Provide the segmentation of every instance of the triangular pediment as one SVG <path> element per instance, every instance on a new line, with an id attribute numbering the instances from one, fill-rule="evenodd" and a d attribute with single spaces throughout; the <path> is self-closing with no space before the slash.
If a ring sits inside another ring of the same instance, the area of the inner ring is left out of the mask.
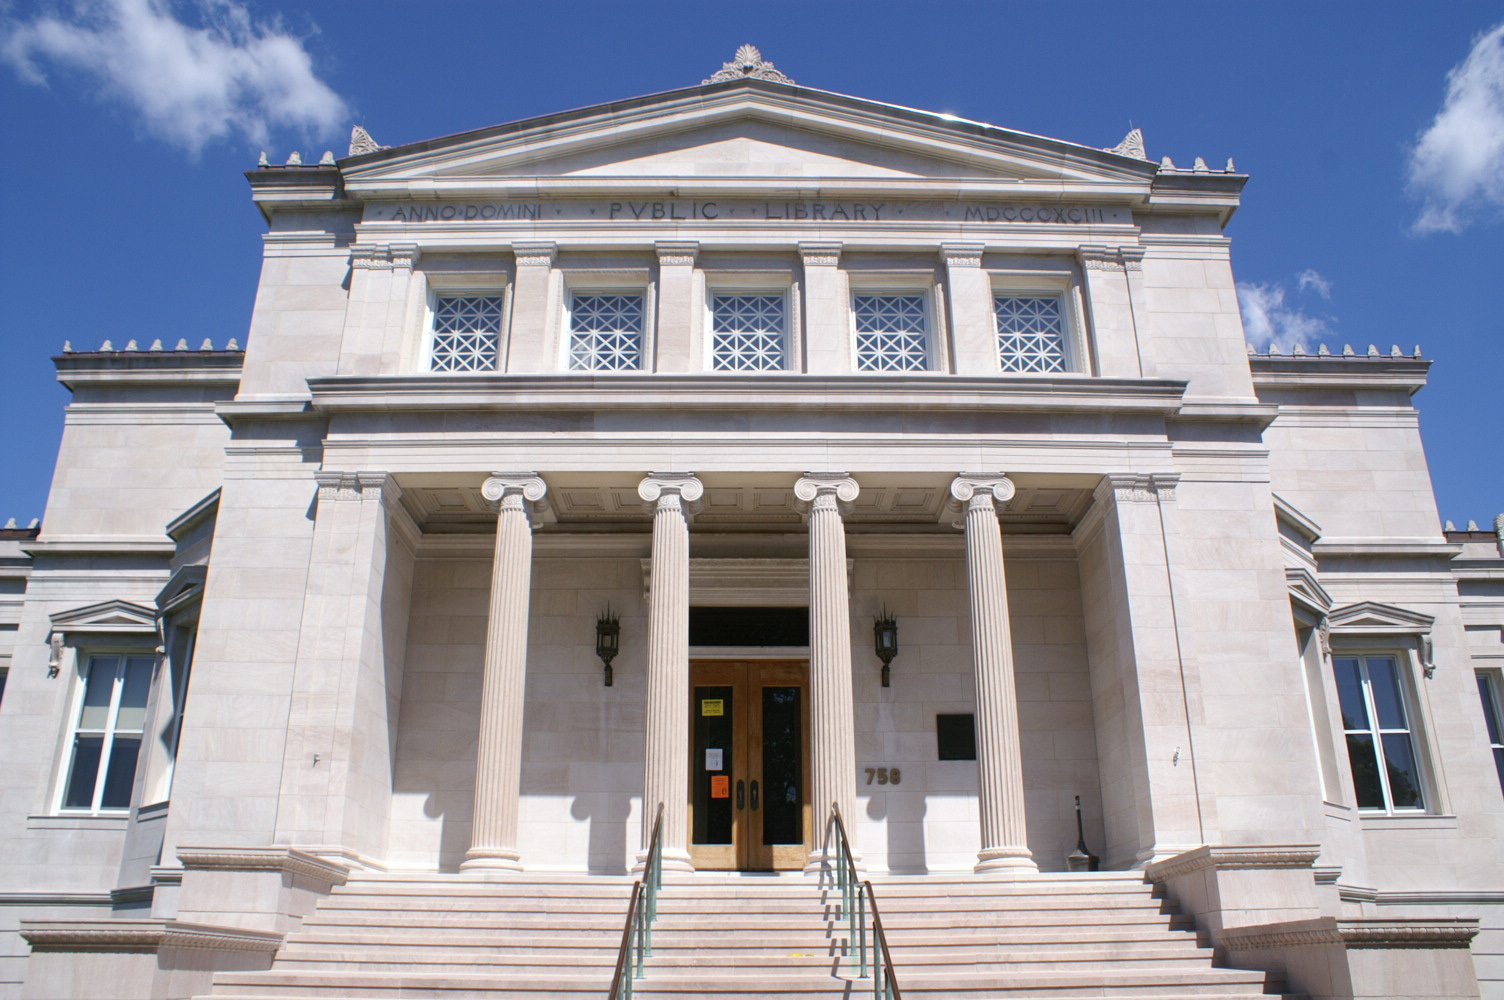
<path id="1" fill-rule="evenodd" d="M 50 616 L 52 628 L 57 632 L 156 632 L 156 610 L 122 600 L 113 600 L 57 613 Z"/>
<path id="2" fill-rule="evenodd" d="M 1328 621 L 1333 632 L 1399 634 L 1422 634 L 1430 632 L 1435 620 L 1433 616 L 1378 602 L 1362 602 L 1335 609 L 1329 614 Z"/>
<path id="3" fill-rule="evenodd" d="M 436 193 L 449 184 L 472 191 L 482 178 L 551 177 L 605 180 L 754 178 L 887 179 L 952 178 L 1090 186 L 1148 187 L 1156 168 L 1151 164 L 1123 155 L 974 122 L 802 88 L 749 83 L 730 87 L 696 88 L 540 118 L 371 153 L 341 162 L 348 191 L 378 195 L 382 187 L 415 191 L 413 184 L 429 184 Z"/>

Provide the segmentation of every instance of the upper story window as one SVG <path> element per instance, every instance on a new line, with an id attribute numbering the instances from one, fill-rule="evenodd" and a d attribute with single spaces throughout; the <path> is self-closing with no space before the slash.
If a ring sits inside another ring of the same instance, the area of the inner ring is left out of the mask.
<path id="1" fill-rule="evenodd" d="M 1069 368 L 1066 345 L 1065 314 L 1060 296 L 1012 295 L 996 295 L 994 299 L 994 315 L 996 323 L 998 361 L 1002 372 L 1037 373 L 1066 372 Z"/>
<path id="2" fill-rule="evenodd" d="M 434 305 L 434 330 L 430 367 L 432 371 L 455 372 L 492 371 L 498 368 L 499 348 L 503 314 L 503 297 L 496 295 L 439 296 Z"/>
<path id="3" fill-rule="evenodd" d="M 853 312 L 855 324 L 855 360 L 857 371 L 924 371 L 930 368 L 929 322 L 926 296 L 917 294 L 858 294 L 853 297 Z"/>
<path id="4" fill-rule="evenodd" d="M 1476 675 L 1478 688 L 1487 729 L 1487 734 L 1501 784 L 1504 789 L 1504 716 L 1501 716 L 1501 703 L 1498 674 L 1480 671 Z"/>
<path id="5" fill-rule="evenodd" d="M 1340 709 L 1359 809 L 1390 812 L 1423 810 L 1426 806 L 1409 699 L 1400 668 L 1400 656 L 1390 655 L 1333 656 Z"/>
<path id="6" fill-rule="evenodd" d="M 645 297 L 640 293 L 589 294 L 577 293 L 572 296 L 569 323 L 570 332 L 568 365 L 571 370 L 604 371 L 638 370 L 642 368 Z"/>
<path id="7" fill-rule="evenodd" d="M 786 369 L 787 347 L 787 300 L 782 293 L 765 294 L 716 294 L 711 297 L 711 368 L 720 371 L 776 371 Z"/>
<path id="8" fill-rule="evenodd" d="M 72 743 L 61 802 L 62 809 L 94 812 L 129 809 L 146 719 L 146 711 L 155 661 L 154 655 L 91 655 L 82 674 L 82 694 L 74 717 Z"/>

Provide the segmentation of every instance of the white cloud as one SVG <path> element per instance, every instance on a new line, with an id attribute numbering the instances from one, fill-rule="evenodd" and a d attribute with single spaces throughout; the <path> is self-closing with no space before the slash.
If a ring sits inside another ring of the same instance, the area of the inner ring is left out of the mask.
<path id="1" fill-rule="evenodd" d="M 1313 290 L 1323 299 L 1330 300 L 1332 283 L 1317 271 L 1308 267 L 1297 275 L 1297 286 L 1300 293 Z"/>
<path id="2" fill-rule="evenodd" d="M 1322 339 L 1332 337 L 1331 317 L 1312 315 L 1287 300 L 1287 292 L 1283 283 L 1250 283 L 1238 282 L 1236 288 L 1247 342 L 1261 351 L 1273 345 L 1282 352 L 1288 353 L 1297 345 L 1309 351 Z M 1297 292 L 1313 290 L 1324 299 L 1329 299 L 1331 283 L 1314 270 L 1308 269 L 1297 275 Z"/>
<path id="3" fill-rule="evenodd" d="M 1432 124 L 1418 138 L 1409 162 L 1409 191 L 1424 202 L 1413 229 L 1420 233 L 1443 231 L 1458 233 L 1480 217 L 1504 211 L 1504 22 L 1478 37 L 1464 61 L 1448 73 L 1446 98 Z"/>
<path id="4" fill-rule="evenodd" d="M 8 36 L 0 46 L 0 55 L 28 82 L 47 84 L 44 68 L 74 72 L 97 83 L 101 99 L 122 103 L 138 114 L 147 131 L 195 154 L 208 144 L 238 134 L 253 145 L 267 146 L 273 128 L 292 128 L 309 135 L 330 135 L 348 114 L 344 101 L 317 76 L 303 40 L 285 31 L 279 23 L 256 22 L 240 0 L 198 0 L 174 6 L 167 0 L 74 0 L 69 8 L 24 22 L 0 25 Z M 177 12 L 197 15 L 197 26 L 178 19 Z"/>

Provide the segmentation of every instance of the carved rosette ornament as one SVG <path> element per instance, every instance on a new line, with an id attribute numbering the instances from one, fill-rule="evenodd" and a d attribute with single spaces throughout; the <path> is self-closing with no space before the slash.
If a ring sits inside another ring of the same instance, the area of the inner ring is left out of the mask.
<path id="1" fill-rule="evenodd" d="M 793 85 L 794 81 L 776 68 L 773 63 L 764 60 L 758 48 L 750 44 L 744 44 L 736 52 L 732 61 L 724 63 L 722 69 L 703 81 L 702 84 L 754 79 Z"/>

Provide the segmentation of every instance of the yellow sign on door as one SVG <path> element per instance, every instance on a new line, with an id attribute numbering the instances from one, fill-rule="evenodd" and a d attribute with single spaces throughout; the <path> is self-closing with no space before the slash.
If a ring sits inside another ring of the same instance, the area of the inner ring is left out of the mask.
<path id="1" fill-rule="evenodd" d="M 702 716 L 724 716 L 724 699 L 702 699 L 701 704 L 701 712 Z"/>

